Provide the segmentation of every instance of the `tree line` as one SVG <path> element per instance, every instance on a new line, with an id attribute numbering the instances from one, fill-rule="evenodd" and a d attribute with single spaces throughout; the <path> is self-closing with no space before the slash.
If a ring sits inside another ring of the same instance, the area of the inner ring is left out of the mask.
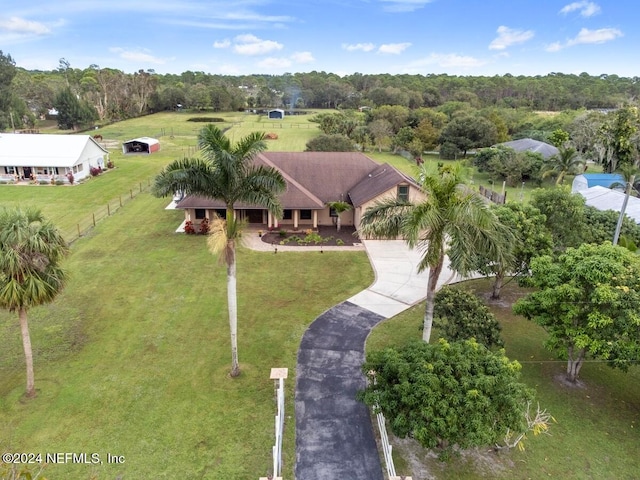
<path id="1" fill-rule="evenodd" d="M 17 67 L 11 56 L 0 51 L 0 130 L 32 126 L 36 118 L 44 115 L 62 101 L 58 97 L 62 92 L 78 100 L 79 123 L 116 121 L 145 114 L 182 107 L 197 110 L 230 111 L 249 108 L 327 108 L 356 109 L 361 107 L 400 106 L 410 109 L 443 107 L 448 104 L 463 104 L 475 109 L 522 109 L 536 111 L 557 111 L 583 109 L 611 109 L 637 100 L 640 93 L 638 77 L 622 77 L 615 75 L 564 74 L 555 72 L 542 76 L 514 76 L 509 74 L 490 76 L 455 76 L 444 74 L 413 75 L 369 74 L 356 73 L 344 76 L 325 72 L 287 73 L 280 75 L 263 74 L 236 76 L 187 71 L 180 74 L 159 74 L 152 70 L 139 70 L 133 73 L 98 65 L 81 68 L 74 67 L 64 58 L 60 59 L 58 68 L 50 71 L 27 70 Z"/>

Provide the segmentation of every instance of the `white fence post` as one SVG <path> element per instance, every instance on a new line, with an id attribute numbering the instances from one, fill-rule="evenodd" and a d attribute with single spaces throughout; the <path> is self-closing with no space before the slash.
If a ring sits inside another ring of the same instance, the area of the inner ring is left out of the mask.
<path id="1" fill-rule="evenodd" d="M 387 473 L 390 480 L 400 479 L 402 477 L 397 477 L 392 455 L 392 447 L 389 442 L 384 415 L 380 412 L 376 414 L 377 422 L 381 440 L 382 447 Z M 371 381 L 376 384 L 375 371 L 370 371 L 368 376 Z M 375 404 L 374 409 L 379 408 Z M 405 479 L 411 480 L 410 476 Z"/>
<path id="2" fill-rule="evenodd" d="M 272 368 L 271 371 L 270 378 L 276 381 L 277 388 L 276 402 L 277 400 L 277 413 L 275 417 L 275 444 L 273 447 L 273 476 L 279 479 L 282 472 L 282 448 L 284 427 L 285 407 L 285 400 L 284 381 L 288 376 L 288 368 Z"/>

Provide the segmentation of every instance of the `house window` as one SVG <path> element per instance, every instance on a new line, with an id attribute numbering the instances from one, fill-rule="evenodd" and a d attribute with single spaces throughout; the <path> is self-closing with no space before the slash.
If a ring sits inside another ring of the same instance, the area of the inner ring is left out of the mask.
<path id="1" fill-rule="evenodd" d="M 195 209 L 195 218 L 200 220 L 206 218 L 206 213 L 205 209 Z"/>
<path id="2" fill-rule="evenodd" d="M 218 217 L 222 219 L 226 219 L 226 213 L 227 215 L 226 209 L 216 209 L 215 212 Z"/>
<path id="3" fill-rule="evenodd" d="M 300 210 L 300 220 L 311 220 L 312 218 L 312 211 L 308 209 L 304 210 Z"/>
<path id="4" fill-rule="evenodd" d="M 330 208 L 329 213 L 331 218 L 332 217 L 338 217 L 338 214 L 335 208 L 331 207 Z"/>
<path id="5" fill-rule="evenodd" d="M 409 200 L 409 186 L 407 185 L 399 185 L 397 191 L 398 200 L 402 202 L 408 202 Z"/>
<path id="6" fill-rule="evenodd" d="M 283 211 L 283 220 L 290 220 L 293 218 L 292 214 L 292 210 L 288 209 Z"/>
<path id="7" fill-rule="evenodd" d="M 11 166 L 5 166 L 4 168 L 6 174 L 15 175 L 16 173 L 15 167 Z"/>

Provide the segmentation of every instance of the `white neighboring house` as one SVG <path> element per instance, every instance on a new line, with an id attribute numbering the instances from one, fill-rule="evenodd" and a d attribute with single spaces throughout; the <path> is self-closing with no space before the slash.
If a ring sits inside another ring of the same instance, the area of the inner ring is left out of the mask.
<path id="1" fill-rule="evenodd" d="M 10 134 L 0 133 L 0 181 L 9 182 L 34 180 L 40 182 L 62 181 L 68 183 L 68 174 L 72 172 L 75 182 L 89 176 L 91 167 L 99 167 L 103 169 L 108 161 L 109 153 L 89 135 L 20 134 Z"/>
<path id="2" fill-rule="evenodd" d="M 612 210 L 619 213 L 621 211 L 623 202 L 625 197 L 625 193 L 620 191 L 596 185 L 592 187 L 578 191 L 585 199 L 587 205 L 592 206 L 601 211 Z M 625 214 L 638 224 L 640 224 L 640 198 L 633 197 L 629 197 L 627 207 L 626 205 Z"/>

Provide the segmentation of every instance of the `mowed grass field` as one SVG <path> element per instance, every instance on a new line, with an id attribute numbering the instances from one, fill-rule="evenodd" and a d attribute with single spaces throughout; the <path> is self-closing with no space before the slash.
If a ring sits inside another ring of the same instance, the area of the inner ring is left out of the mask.
<path id="1" fill-rule="evenodd" d="M 364 252 L 259 253 L 241 249 L 238 256 L 239 323 L 239 354 L 243 374 L 237 379 L 229 379 L 230 352 L 226 306 L 226 269 L 207 250 L 204 237 L 173 234 L 182 219 L 181 212 L 163 210 L 169 199 L 156 199 L 144 191 L 74 244 L 65 264 L 70 283 L 53 304 L 32 309 L 29 314 L 35 361 L 37 399 L 24 400 L 25 374 L 17 314 L 0 311 L 0 446 L 1 452 L 99 453 L 102 465 L 68 464 L 47 466 L 44 472 L 48 479 L 178 478 L 253 479 L 270 473 L 275 409 L 274 386 L 269 377 L 271 367 L 288 367 L 285 475 L 292 479 L 294 452 L 293 394 L 297 348 L 303 331 L 319 314 L 369 285 L 374 277 Z M 116 150 L 113 156 L 117 169 L 74 187 L 0 185 L 0 205 L 40 206 L 56 223 L 69 224 L 158 172 L 163 165 L 177 156 L 181 147 L 161 140 L 163 152 L 147 156 L 124 157 Z M 133 134 L 122 124 L 103 129 L 103 137 L 124 139 L 152 133 L 153 118 L 131 120 Z M 125 464 L 107 464 L 107 454 L 125 457 Z"/>
<path id="2" fill-rule="evenodd" d="M 558 380 L 566 370 L 566 362 L 559 360 L 542 347 L 547 334 L 538 325 L 512 313 L 510 304 L 526 293 L 513 282 L 505 286 L 502 302 L 488 304 L 502 325 L 507 357 L 522 363 L 522 381 L 537 391 L 536 397 L 542 409 L 547 409 L 557 421 L 551 425 L 550 435 L 534 436 L 530 434 L 525 444 L 526 450 L 495 453 L 490 449 L 479 450 L 454 459 L 451 463 L 440 463 L 434 455 L 411 442 L 392 441 L 399 473 L 416 477 L 418 470 L 423 469 L 440 480 L 472 480 L 484 478 L 517 479 L 521 480 L 549 478 L 576 479 L 636 479 L 640 477 L 640 367 L 634 366 L 626 373 L 612 369 L 602 362 L 586 362 L 580 374 L 581 387 L 570 387 Z M 367 350 L 401 345 L 410 339 L 420 339 L 424 308 L 424 303 L 378 325 L 368 339 Z M 482 279 L 461 283 L 460 287 L 471 289 L 487 299 L 491 291 L 491 281 Z M 437 330 L 432 337 L 437 339 Z"/>
<path id="3" fill-rule="evenodd" d="M 197 155 L 196 134 L 203 124 L 186 121 L 195 116 L 223 117 L 221 125 L 236 140 L 253 131 L 275 132 L 279 139 L 267 142 L 270 150 L 304 151 L 306 142 L 319 132 L 309 115 L 273 121 L 241 113 L 223 114 L 177 112 L 151 115 L 98 129 L 110 149 L 116 169 L 73 187 L 0 185 L 0 205 L 35 206 L 42 209 L 69 237 L 75 236 L 78 223 L 86 225 L 97 212 L 104 213 L 106 205 L 124 204 L 75 243 L 65 265 L 69 273 L 69 285 L 53 304 L 32 309 L 29 314 L 35 361 L 37 399 L 24 400 L 25 372 L 17 315 L 0 310 L 0 450 L 14 452 L 99 453 L 102 465 L 69 464 L 49 465 L 44 472 L 48 480 L 136 478 L 255 479 L 270 473 L 273 438 L 274 389 L 268 373 L 272 367 L 289 367 L 284 453 L 284 478 L 293 478 L 294 448 L 293 394 L 297 348 L 304 330 L 321 312 L 368 286 L 374 278 L 365 253 L 261 253 L 240 249 L 238 259 L 240 378 L 227 378 L 230 361 L 227 318 L 225 268 L 207 251 L 204 239 L 172 233 L 182 220 L 181 212 L 163 210 L 170 199 L 154 199 L 148 192 L 149 184 L 164 165 L 177 158 Z M 583 368 L 584 389 L 567 389 L 553 380 L 565 367 L 540 347 L 546 334 L 533 324 L 511 314 L 508 306 L 492 306 L 502 323 L 509 357 L 523 362 L 523 380 L 537 390 L 541 406 L 548 409 L 559 422 L 552 426 L 552 436 L 531 438 L 525 452 L 468 456 L 444 466 L 426 452 L 394 444 L 400 472 L 421 478 L 412 467 L 413 454 L 439 479 L 516 478 L 639 479 L 640 370 L 636 367 L 626 374 L 594 362 Z M 367 348 L 396 344 L 418 335 L 423 309 L 418 306 L 374 329 Z M 159 137 L 162 151 L 152 155 L 122 156 L 119 142 L 140 136 Z M 373 159 L 388 162 L 413 176 L 414 166 L 403 157 L 367 152 Z M 125 464 L 107 464 L 107 454 L 124 457 Z M 435 171 L 437 158 L 428 157 L 424 162 Z M 478 282 L 473 287 L 482 292 L 489 287 Z M 509 296 L 521 294 L 511 284 Z"/>

